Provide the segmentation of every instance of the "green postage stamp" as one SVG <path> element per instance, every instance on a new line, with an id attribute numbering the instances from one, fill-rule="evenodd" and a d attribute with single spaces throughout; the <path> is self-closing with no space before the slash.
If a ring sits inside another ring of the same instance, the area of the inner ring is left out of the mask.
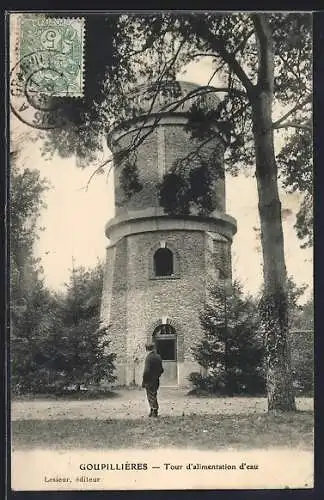
<path id="1" fill-rule="evenodd" d="M 67 96 L 72 97 L 83 97 L 83 69 L 84 29 L 84 18 L 60 17 L 49 17 L 42 14 L 21 14 L 19 24 L 17 45 L 18 51 L 17 57 L 21 61 L 29 61 L 25 70 L 30 71 L 30 62 L 35 56 L 43 60 L 42 71 L 35 71 L 33 82 L 39 92 L 49 94 L 53 97 Z"/>

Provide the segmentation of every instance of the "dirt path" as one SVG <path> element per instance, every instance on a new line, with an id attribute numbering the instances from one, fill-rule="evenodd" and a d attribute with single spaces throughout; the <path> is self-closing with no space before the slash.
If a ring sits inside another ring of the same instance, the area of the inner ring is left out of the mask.
<path id="1" fill-rule="evenodd" d="M 136 419 L 147 416 L 148 406 L 145 395 L 143 390 L 123 390 L 118 391 L 117 397 L 106 399 L 83 400 L 79 401 L 73 400 L 53 400 L 45 399 L 13 401 L 11 411 L 12 420 L 89 419 L 115 419 L 132 418 Z M 209 397 L 200 398 L 189 396 L 184 392 L 178 389 L 161 388 L 159 392 L 160 415 L 176 416 L 204 414 L 226 414 L 224 415 L 263 413 L 267 412 L 267 404 L 265 398 L 244 397 L 224 398 L 217 397 L 213 398 Z M 313 410 L 313 398 L 297 398 L 297 406 L 298 410 Z"/>

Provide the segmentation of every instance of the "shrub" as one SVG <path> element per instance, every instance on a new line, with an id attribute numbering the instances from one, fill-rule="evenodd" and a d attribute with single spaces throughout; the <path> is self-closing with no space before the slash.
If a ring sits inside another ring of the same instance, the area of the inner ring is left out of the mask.
<path id="1" fill-rule="evenodd" d="M 194 357 L 204 370 L 206 374 L 192 373 L 189 378 L 192 384 L 197 390 L 231 395 L 236 394 L 263 394 L 265 390 L 265 380 L 263 362 L 263 342 L 259 327 L 259 322 L 256 305 L 250 297 L 244 297 L 241 287 L 238 283 L 234 283 L 230 294 L 225 292 L 225 287 L 218 283 L 211 288 L 208 298 L 200 317 L 201 322 L 204 332 L 204 336 L 192 349 Z"/>

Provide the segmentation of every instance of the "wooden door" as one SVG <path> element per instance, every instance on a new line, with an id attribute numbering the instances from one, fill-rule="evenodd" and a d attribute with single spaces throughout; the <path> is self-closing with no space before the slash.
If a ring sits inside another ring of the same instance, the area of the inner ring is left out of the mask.
<path id="1" fill-rule="evenodd" d="M 160 379 L 160 386 L 174 386 L 178 385 L 177 368 L 176 338 L 172 338 L 156 338 L 156 344 L 157 352 L 161 355 L 164 372 Z"/>

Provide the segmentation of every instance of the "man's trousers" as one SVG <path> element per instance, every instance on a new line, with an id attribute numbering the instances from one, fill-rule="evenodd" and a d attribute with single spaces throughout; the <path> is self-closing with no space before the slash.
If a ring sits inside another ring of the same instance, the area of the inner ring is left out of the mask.
<path id="1" fill-rule="evenodd" d="M 151 410 L 158 410 L 159 406 L 158 407 L 157 395 L 157 391 L 159 387 L 159 380 L 157 380 L 151 382 L 147 384 L 145 388 L 146 388 L 147 399 Z"/>

